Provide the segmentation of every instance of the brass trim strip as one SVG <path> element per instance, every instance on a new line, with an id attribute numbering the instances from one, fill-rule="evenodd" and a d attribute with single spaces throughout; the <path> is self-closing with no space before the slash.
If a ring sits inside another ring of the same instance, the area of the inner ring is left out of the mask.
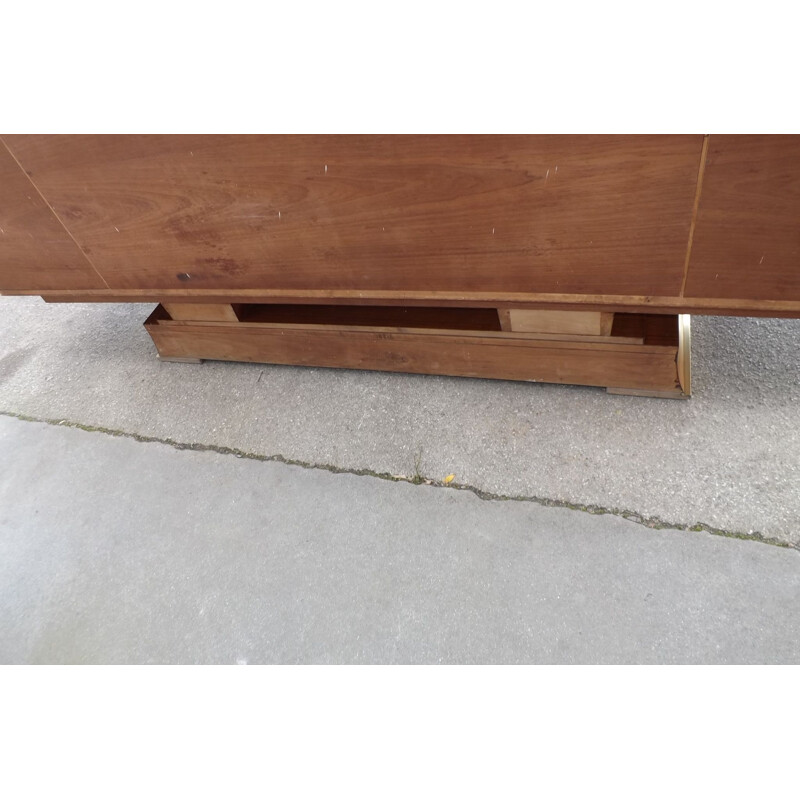
<path id="1" fill-rule="evenodd" d="M 690 397 L 692 393 L 691 376 L 691 315 L 687 314 L 678 314 L 678 327 L 679 341 L 677 357 L 677 363 L 678 377 L 682 392 L 685 396 Z"/>

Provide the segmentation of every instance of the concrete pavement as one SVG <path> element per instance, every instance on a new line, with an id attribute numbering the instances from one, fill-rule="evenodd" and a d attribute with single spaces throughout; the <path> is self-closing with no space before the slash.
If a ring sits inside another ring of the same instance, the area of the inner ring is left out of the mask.
<path id="1" fill-rule="evenodd" d="M 800 619 L 800 431 L 800 321 L 707 318 L 693 320 L 696 398 L 686 402 L 611 396 L 595 389 L 260 365 L 160 363 L 141 324 L 149 307 L 114 305 L 47 305 L 35 298 L 0 298 L 0 662 L 676 663 L 797 663 Z M 408 479 L 440 481 L 452 472 L 463 489 L 411 484 Z"/>
<path id="2" fill-rule="evenodd" d="M 210 451 L 183 450 L 128 438 L 0 416 L 0 661 L 32 663 L 683 663 L 796 663 L 800 655 L 800 554 L 794 549 L 688 531 L 650 530 L 621 518 L 521 502 L 481 500 L 472 492 L 304 468 Z"/>
<path id="3" fill-rule="evenodd" d="M 455 472 L 457 481 L 499 496 L 531 496 L 551 501 L 622 511 L 688 528 L 699 523 L 734 533 L 758 533 L 797 545 L 800 539 L 800 321 L 697 317 L 693 318 L 694 398 L 687 402 L 611 396 L 598 389 L 436 377 L 209 362 L 201 365 L 161 364 L 141 324 L 152 305 L 47 305 L 37 298 L 4 297 L 0 299 L 0 410 L 190 443 L 223 447 L 345 469 L 412 475 L 418 470 L 436 480 Z"/>

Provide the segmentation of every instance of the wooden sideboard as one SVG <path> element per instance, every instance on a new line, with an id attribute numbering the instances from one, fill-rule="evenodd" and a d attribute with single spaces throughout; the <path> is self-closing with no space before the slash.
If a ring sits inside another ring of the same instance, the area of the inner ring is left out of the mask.
<path id="1" fill-rule="evenodd" d="M 4 135 L 0 149 L 0 294 L 37 294 L 52 302 L 148 302 L 161 304 L 146 324 L 164 357 L 243 359 L 598 384 L 620 389 L 688 394 L 680 380 L 679 349 L 689 327 L 678 315 L 721 314 L 800 317 L 800 136 L 739 135 L 285 136 L 106 136 Z M 647 378 L 659 353 L 642 348 L 673 348 L 669 377 Z M 627 365 L 621 372 L 608 353 Z"/>

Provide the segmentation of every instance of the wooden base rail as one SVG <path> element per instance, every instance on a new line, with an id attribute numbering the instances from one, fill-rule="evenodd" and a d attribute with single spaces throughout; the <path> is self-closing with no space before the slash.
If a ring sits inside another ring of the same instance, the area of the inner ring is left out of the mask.
<path id="1" fill-rule="evenodd" d="M 164 303 L 144 323 L 163 361 L 220 360 L 432 374 L 606 387 L 612 393 L 687 399 L 691 393 L 689 315 L 617 314 L 602 312 L 537 311 L 491 308 L 403 306 Z"/>

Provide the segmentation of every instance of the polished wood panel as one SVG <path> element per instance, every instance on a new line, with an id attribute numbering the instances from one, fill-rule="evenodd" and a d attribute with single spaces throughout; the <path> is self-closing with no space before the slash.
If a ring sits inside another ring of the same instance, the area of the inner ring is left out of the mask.
<path id="1" fill-rule="evenodd" d="M 800 300 L 800 135 L 711 135 L 685 291 L 687 297 L 769 300 L 782 303 Z"/>
<path id="2" fill-rule="evenodd" d="M 329 290 L 373 293 L 383 291 L 589 294 L 679 296 L 682 281 L 703 136 L 416 136 L 7 136 L 8 144 L 113 289 Z"/>
<path id="3" fill-rule="evenodd" d="M 107 288 L 102 280 L 48 206 L 31 181 L 0 141 L 0 290 L 29 290 L 33 291 Z"/>

